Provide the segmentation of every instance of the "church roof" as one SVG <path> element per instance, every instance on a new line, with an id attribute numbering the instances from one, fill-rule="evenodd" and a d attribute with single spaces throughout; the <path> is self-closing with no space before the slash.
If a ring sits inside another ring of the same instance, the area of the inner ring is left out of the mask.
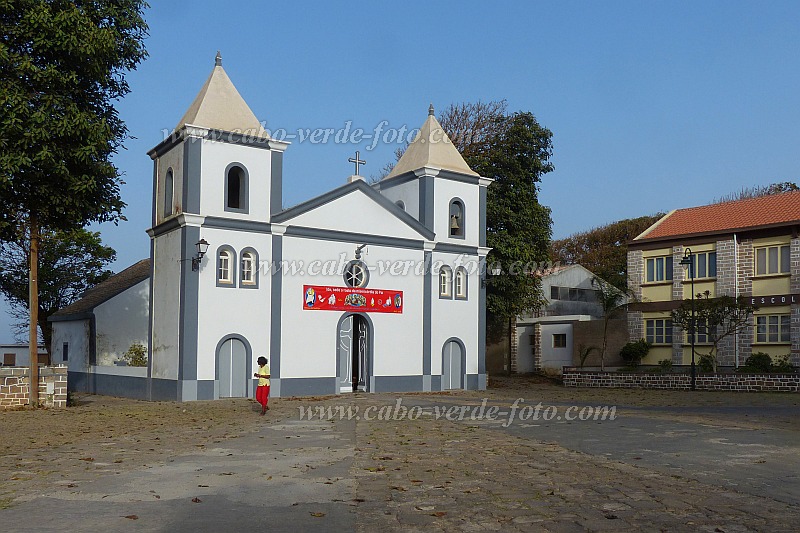
<path id="1" fill-rule="evenodd" d="M 416 137 L 408 147 L 403 155 L 385 179 L 389 178 L 425 167 L 432 167 L 474 176 L 479 176 L 468 165 L 436 119 L 431 105 L 429 114 Z"/>
<path id="2" fill-rule="evenodd" d="M 74 319 L 91 312 L 94 308 L 126 290 L 149 278 L 151 270 L 151 262 L 149 258 L 140 261 L 86 291 L 82 298 L 50 316 L 49 321 L 56 321 Z"/>
<path id="3" fill-rule="evenodd" d="M 193 102 L 176 127 L 176 131 L 186 124 L 198 126 L 205 128 L 245 134 L 265 138 L 269 137 L 260 122 L 241 96 L 222 67 L 221 56 L 218 51 L 213 70 Z"/>

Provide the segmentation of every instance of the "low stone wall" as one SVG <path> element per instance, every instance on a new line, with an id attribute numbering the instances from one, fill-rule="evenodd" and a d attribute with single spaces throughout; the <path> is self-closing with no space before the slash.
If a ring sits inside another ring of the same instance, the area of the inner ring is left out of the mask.
<path id="1" fill-rule="evenodd" d="M 29 404 L 30 386 L 30 369 L 25 367 L 0 367 L 0 409 L 14 408 Z M 40 404 L 47 407 L 67 407 L 67 366 L 56 366 L 54 367 L 39 367 L 39 396 Z"/>
<path id="2" fill-rule="evenodd" d="M 563 375 L 563 384 L 567 387 L 630 388 L 685 390 L 691 390 L 691 375 L 687 373 L 639 373 L 586 371 L 564 368 Z M 710 391 L 775 392 L 800 392 L 800 374 L 697 374 L 696 379 L 696 389 Z"/>

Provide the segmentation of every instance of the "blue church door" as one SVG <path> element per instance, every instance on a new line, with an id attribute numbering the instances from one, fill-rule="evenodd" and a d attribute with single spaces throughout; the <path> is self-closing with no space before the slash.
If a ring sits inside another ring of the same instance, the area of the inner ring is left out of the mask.
<path id="1" fill-rule="evenodd" d="M 462 348 L 460 344 L 454 341 L 448 341 L 444 346 L 443 350 L 442 371 L 442 389 L 446 390 L 451 389 L 459 389 L 463 388 L 462 377 L 463 372 L 462 367 Z"/>
<path id="2" fill-rule="evenodd" d="M 217 362 L 219 386 L 219 397 L 246 397 L 246 386 L 248 377 L 246 370 L 246 348 L 240 339 L 227 339 L 220 347 L 217 357 Z"/>

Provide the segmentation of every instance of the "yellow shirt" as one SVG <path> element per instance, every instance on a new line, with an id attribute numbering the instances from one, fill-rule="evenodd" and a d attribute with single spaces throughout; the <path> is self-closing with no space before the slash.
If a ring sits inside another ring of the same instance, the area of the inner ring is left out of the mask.
<path id="1" fill-rule="evenodd" d="M 260 375 L 270 375 L 270 369 L 268 364 L 260 366 L 257 373 Z M 269 378 L 259 378 L 258 386 L 269 386 L 270 382 Z"/>

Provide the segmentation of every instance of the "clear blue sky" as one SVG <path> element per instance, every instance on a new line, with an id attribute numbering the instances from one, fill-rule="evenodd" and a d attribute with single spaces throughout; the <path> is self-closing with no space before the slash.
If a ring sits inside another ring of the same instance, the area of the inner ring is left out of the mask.
<path id="1" fill-rule="evenodd" d="M 348 122 L 369 132 L 386 119 L 388 128 L 416 128 L 424 121 L 430 101 L 439 109 L 456 102 L 507 98 L 510 110 L 532 111 L 553 133 L 555 171 L 544 178 L 540 201 L 553 209 L 554 239 L 620 219 L 705 203 L 742 187 L 800 178 L 800 104 L 800 3 L 794 2 L 472 2 L 375 2 L 321 3 L 240 1 L 232 4 L 199 0 L 192 2 L 157 2 L 147 11 L 149 59 L 127 77 L 133 90 L 118 106 L 134 138 L 114 160 L 125 175 L 126 222 L 100 226 L 104 241 L 118 251 L 115 272 L 149 255 L 152 164 L 146 153 L 177 123 L 210 72 L 217 49 L 222 51 L 225 69 L 258 118 L 270 129 L 342 128 Z M 369 151 L 370 140 L 357 144 L 317 144 L 295 140 L 286 152 L 284 172 L 284 205 L 292 205 L 342 184 L 353 168 L 346 160 L 358 149 L 368 162 L 361 174 L 374 174 L 391 158 L 396 144 L 381 144 Z M 13 341 L 4 307 L 0 308 L 0 343 Z"/>

